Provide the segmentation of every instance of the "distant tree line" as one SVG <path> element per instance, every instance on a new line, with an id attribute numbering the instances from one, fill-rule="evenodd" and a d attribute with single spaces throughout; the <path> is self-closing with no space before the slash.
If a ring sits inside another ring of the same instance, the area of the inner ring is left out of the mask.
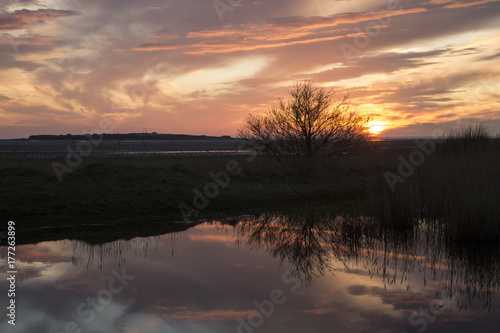
<path id="1" fill-rule="evenodd" d="M 62 135 L 31 135 L 28 140 L 86 140 L 90 136 L 97 138 L 101 135 L 103 139 L 108 140 L 199 140 L 218 139 L 222 139 L 226 140 L 233 139 L 229 136 L 222 136 L 218 137 L 214 136 L 198 135 L 172 134 L 159 134 L 155 132 L 151 133 L 137 133 L 119 134 L 96 134 L 74 135 L 70 134 Z"/>

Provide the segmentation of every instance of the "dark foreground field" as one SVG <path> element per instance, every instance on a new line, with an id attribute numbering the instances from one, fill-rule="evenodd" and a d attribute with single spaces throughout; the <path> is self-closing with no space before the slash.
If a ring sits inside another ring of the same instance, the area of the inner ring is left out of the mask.
<path id="1" fill-rule="evenodd" d="M 194 221 L 205 218 L 224 218 L 231 216 L 260 213 L 267 210 L 279 210 L 306 202 L 316 205 L 342 205 L 346 208 L 363 198 L 364 173 L 359 170 L 351 170 L 347 167 L 336 167 L 331 172 L 308 176 L 286 172 L 262 155 L 249 163 L 246 156 L 193 156 L 189 157 L 149 157 L 89 158 L 75 171 L 65 175 L 61 183 L 52 171 L 49 160 L 25 160 L 16 168 L 0 169 L 0 213 L 5 219 L 17 221 L 19 228 L 18 241 L 23 243 L 41 240 L 71 238 L 113 239 L 165 233 L 165 230 L 181 228 L 186 220 Z M 231 175 L 226 171 L 228 162 L 237 163 L 239 174 Z"/>
<path id="2" fill-rule="evenodd" d="M 52 167 L 53 162 L 65 163 L 64 156 L 58 159 L 28 158 L 0 160 L 0 215 L 6 220 L 16 221 L 18 242 L 23 243 L 70 238 L 96 243 L 139 236 L 151 236 L 187 228 L 203 219 L 229 220 L 233 217 L 271 212 L 289 212 L 299 208 L 329 216 L 340 214 L 369 217 L 381 225 L 396 228 L 414 228 L 424 223 L 443 228 L 450 239 L 481 240 L 500 239 L 500 144 L 492 141 L 447 141 L 441 145 L 431 140 L 424 145 L 386 150 L 382 149 L 335 157 L 318 165 L 309 173 L 292 172 L 264 155 L 241 155 L 178 156 L 162 155 L 130 156 L 88 156 L 70 173 L 65 173 L 60 182 Z M 5 243 L 5 231 L 0 236 L 1 244 Z"/>

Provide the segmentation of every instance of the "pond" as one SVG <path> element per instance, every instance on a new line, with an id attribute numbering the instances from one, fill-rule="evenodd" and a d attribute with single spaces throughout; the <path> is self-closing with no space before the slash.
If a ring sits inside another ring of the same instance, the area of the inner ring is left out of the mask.
<path id="1" fill-rule="evenodd" d="M 447 240 L 437 228 L 423 225 L 410 230 L 380 230 L 361 218 L 355 219 L 294 216 L 264 215 L 257 218 L 245 218 L 230 222 L 204 222 L 185 231 L 146 238 L 137 238 L 98 245 L 68 240 L 17 246 L 16 326 L 9 325 L 5 313 L 0 322 L 0 332 L 142 332 L 236 332 L 240 333 L 263 332 L 497 332 L 500 325 L 500 303 L 495 295 L 499 290 L 500 251 L 498 244 L 460 244 Z M 3 269 L 0 285 L 3 295 L 8 288 L 6 269 Z M 1 305 L 4 310 L 7 305 L 6 297 L 2 297 Z M 2 248 L 2 261 L 6 260 L 6 248 Z"/>

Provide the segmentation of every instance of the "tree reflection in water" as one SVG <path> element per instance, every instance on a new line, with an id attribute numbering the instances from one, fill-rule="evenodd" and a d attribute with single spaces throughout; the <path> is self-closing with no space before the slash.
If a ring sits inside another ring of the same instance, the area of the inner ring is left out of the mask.
<path id="1" fill-rule="evenodd" d="M 313 283 L 315 279 L 321 278 L 328 272 L 338 268 L 355 271 L 361 268 L 372 277 L 381 277 L 384 287 L 398 283 L 409 289 L 412 282 L 412 276 L 416 275 L 425 285 L 430 281 L 437 283 L 450 299 L 454 295 L 461 295 L 458 307 L 465 308 L 477 301 L 482 302 L 485 308 L 490 309 L 493 296 L 500 288 L 500 247 L 498 243 L 478 243 L 456 242 L 449 240 L 439 226 L 422 221 L 416 228 L 400 229 L 382 228 L 367 218 L 353 218 L 347 217 L 325 218 L 312 214 L 300 216 L 294 215 L 272 215 L 268 214 L 240 223 L 237 227 L 249 248 L 266 248 L 272 256 L 291 265 L 293 272 L 307 284 Z"/>
<path id="2" fill-rule="evenodd" d="M 335 221 L 329 218 L 320 218 L 312 215 L 306 216 L 295 216 L 273 215 L 266 214 L 255 219 L 244 222 L 238 225 L 242 237 L 246 238 L 246 245 L 251 248 L 265 247 L 273 256 L 279 259 L 281 263 L 285 261 L 291 264 L 293 274 L 309 284 L 315 279 L 321 277 L 328 271 L 332 271 L 332 253 L 338 253 L 343 250 L 338 247 L 339 243 L 335 241 L 335 235 L 334 231 Z"/>

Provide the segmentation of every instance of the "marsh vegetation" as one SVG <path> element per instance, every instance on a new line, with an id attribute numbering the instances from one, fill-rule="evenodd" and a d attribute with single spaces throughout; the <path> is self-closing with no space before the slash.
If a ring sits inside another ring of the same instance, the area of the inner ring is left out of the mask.
<path id="1" fill-rule="evenodd" d="M 446 230 L 446 235 L 451 239 L 486 240 L 500 238 L 500 145 L 481 124 L 476 124 L 453 131 L 447 136 L 435 142 L 431 153 L 423 159 L 421 165 L 413 166 L 414 170 L 409 176 L 391 188 L 382 176 L 371 182 L 368 191 L 368 201 L 371 206 L 373 216 L 382 224 L 397 227 L 413 226 L 423 222 L 438 224 Z M 407 159 L 412 151 L 401 154 Z M 390 170 L 399 172 L 394 165 Z"/>

